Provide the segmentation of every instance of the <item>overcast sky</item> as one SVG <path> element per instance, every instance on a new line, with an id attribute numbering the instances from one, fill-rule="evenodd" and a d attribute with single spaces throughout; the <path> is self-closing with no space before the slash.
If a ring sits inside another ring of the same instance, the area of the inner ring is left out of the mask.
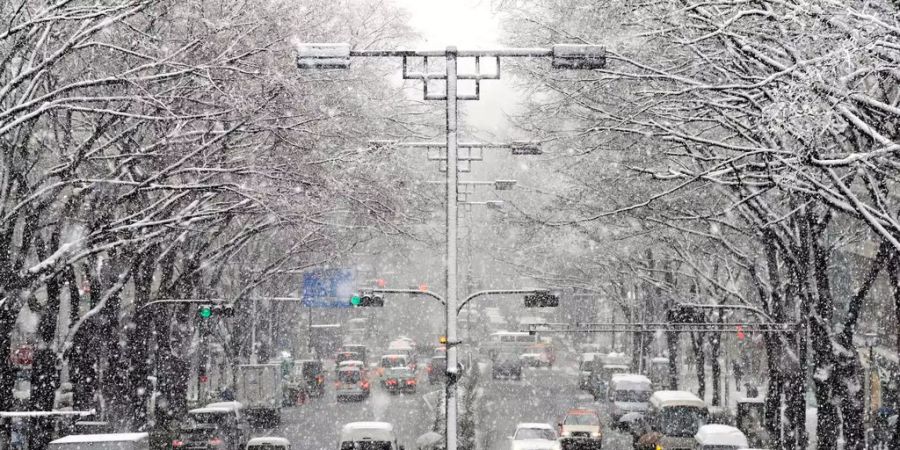
<path id="1" fill-rule="evenodd" d="M 437 49 L 453 45 L 460 49 L 487 48 L 500 48 L 501 31 L 498 19 L 491 10 L 489 0 L 393 0 L 410 13 L 410 26 L 416 30 L 421 37 L 414 47 L 424 49 Z M 501 139 L 510 139 L 505 113 L 514 111 L 516 107 L 516 92 L 509 86 L 509 74 L 501 74 L 501 80 L 490 80 L 482 83 L 481 100 L 463 102 L 461 109 L 467 116 L 462 128 L 464 138 L 472 137 L 473 125 L 491 132 Z M 474 89 L 473 85 L 460 86 L 460 93 L 471 93 Z M 461 61 L 459 69 L 464 70 L 471 67 Z M 492 62 L 482 61 L 483 67 L 491 67 Z"/>

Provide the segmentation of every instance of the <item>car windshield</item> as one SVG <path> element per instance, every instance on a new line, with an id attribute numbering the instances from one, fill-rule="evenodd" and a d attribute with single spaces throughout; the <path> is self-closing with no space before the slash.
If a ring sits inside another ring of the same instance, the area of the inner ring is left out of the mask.
<path id="1" fill-rule="evenodd" d="M 553 440 L 558 439 L 555 430 L 544 428 L 519 428 L 514 436 L 515 440 L 537 439 L 546 440 Z"/>
<path id="2" fill-rule="evenodd" d="M 359 382 L 361 377 L 359 371 L 353 370 L 343 370 L 338 373 L 338 378 L 340 382 L 347 383 L 355 383 Z"/>
<path id="3" fill-rule="evenodd" d="M 564 424 L 567 425 L 587 425 L 596 426 L 600 424 L 598 416 L 591 414 L 570 414 L 565 417 Z"/>
<path id="4" fill-rule="evenodd" d="M 358 354 L 354 352 L 342 352 L 337 355 L 336 360 L 337 363 L 350 360 L 359 360 Z"/>
<path id="5" fill-rule="evenodd" d="M 359 442 L 343 442 L 341 445 L 341 450 L 392 450 L 391 442 L 385 441 L 361 441 Z"/>
<path id="6" fill-rule="evenodd" d="M 287 450 L 290 448 L 282 445 L 274 445 L 266 443 L 267 444 L 262 444 L 248 445 L 246 450 Z"/>
<path id="7" fill-rule="evenodd" d="M 700 408 L 692 407 L 669 407 L 663 409 L 659 415 L 658 424 L 659 431 L 665 435 L 675 437 L 692 437 L 702 425 L 706 424 L 707 416 L 706 411 Z"/>
<path id="8" fill-rule="evenodd" d="M 651 391 L 622 390 L 616 390 L 611 393 L 610 400 L 618 402 L 623 402 L 644 403 L 648 402 L 652 393 Z"/>

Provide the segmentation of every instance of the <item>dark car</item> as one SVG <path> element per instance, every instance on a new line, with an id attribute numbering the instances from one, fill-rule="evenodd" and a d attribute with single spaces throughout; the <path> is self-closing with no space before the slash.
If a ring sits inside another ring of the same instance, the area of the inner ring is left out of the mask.
<path id="1" fill-rule="evenodd" d="M 391 393 L 415 393 L 416 389 L 417 381 L 415 372 L 408 368 L 404 367 L 392 368 L 386 371 L 384 377 L 383 385 L 386 390 Z"/>
<path id="2" fill-rule="evenodd" d="M 517 380 L 521 380 L 522 370 L 522 361 L 517 353 L 507 352 L 500 352 L 494 357 L 492 367 L 492 379 L 505 378 L 513 378 Z"/>
<path id="3" fill-rule="evenodd" d="M 289 387 L 294 395 L 299 395 L 301 390 L 307 395 L 314 397 L 319 397 L 324 395 L 325 387 L 325 374 L 323 362 L 319 360 L 299 360 L 295 362 L 291 383 Z"/>
<path id="4" fill-rule="evenodd" d="M 445 381 L 446 375 L 447 363 L 445 355 L 434 355 L 426 368 L 429 383 L 434 384 Z"/>
<path id="5" fill-rule="evenodd" d="M 221 402 L 210 404 L 204 407 L 190 410 L 176 437 L 172 443 L 172 447 L 177 450 L 241 450 L 249 438 L 249 426 L 241 413 L 238 402 Z"/>

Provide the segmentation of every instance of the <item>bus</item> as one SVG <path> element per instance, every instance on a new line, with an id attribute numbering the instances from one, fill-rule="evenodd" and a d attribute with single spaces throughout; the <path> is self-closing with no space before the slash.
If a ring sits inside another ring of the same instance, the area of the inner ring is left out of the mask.
<path id="1" fill-rule="evenodd" d="M 487 347 L 487 352 L 492 361 L 500 351 L 510 351 L 518 353 L 522 353 L 530 347 L 541 342 L 538 336 L 530 334 L 526 332 L 517 332 L 501 331 L 493 333 L 489 336 Z"/>

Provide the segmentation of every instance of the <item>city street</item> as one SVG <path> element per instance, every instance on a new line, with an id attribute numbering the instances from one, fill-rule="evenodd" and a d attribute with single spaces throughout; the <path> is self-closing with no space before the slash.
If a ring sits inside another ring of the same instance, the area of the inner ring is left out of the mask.
<path id="1" fill-rule="evenodd" d="M 335 448 L 337 444 L 341 427 L 346 423 L 358 421 L 385 421 L 393 424 L 399 440 L 407 449 L 412 449 L 416 438 L 430 429 L 434 421 L 435 414 L 423 397 L 429 392 L 438 390 L 439 386 L 430 386 L 420 375 L 420 388 L 416 394 L 393 395 L 385 391 L 378 386 L 373 386 L 369 399 L 361 402 L 336 402 L 332 378 L 328 382 L 325 396 L 312 399 L 303 405 L 284 409 L 282 413 L 282 424 L 274 430 L 263 431 L 272 435 L 285 437 L 290 440 L 293 450 L 317 450 Z M 254 432 L 253 436 L 262 436 L 262 432 Z"/>
<path id="2" fill-rule="evenodd" d="M 596 409 L 600 414 L 604 424 L 604 438 L 603 449 L 631 449 L 631 440 L 629 436 L 609 429 L 604 404 L 593 402 L 591 397 L 577 388 L 577 373 L 574 361 L 567 357 L 551 368 L 524 369 L 522 380 L 491 380 L 489 367 L 483 378 L 486 382 L 483 387 L 485 407 L 488 412 L 480 419 L 481 432 L 488 444 L 485 450 L 506 450 L 510 448 L 509 438 L 513 433 L 518 422 L 539 422 L 548 423 L 554 426 L 563 416 L 568 409 L 578 406 Z"/>

